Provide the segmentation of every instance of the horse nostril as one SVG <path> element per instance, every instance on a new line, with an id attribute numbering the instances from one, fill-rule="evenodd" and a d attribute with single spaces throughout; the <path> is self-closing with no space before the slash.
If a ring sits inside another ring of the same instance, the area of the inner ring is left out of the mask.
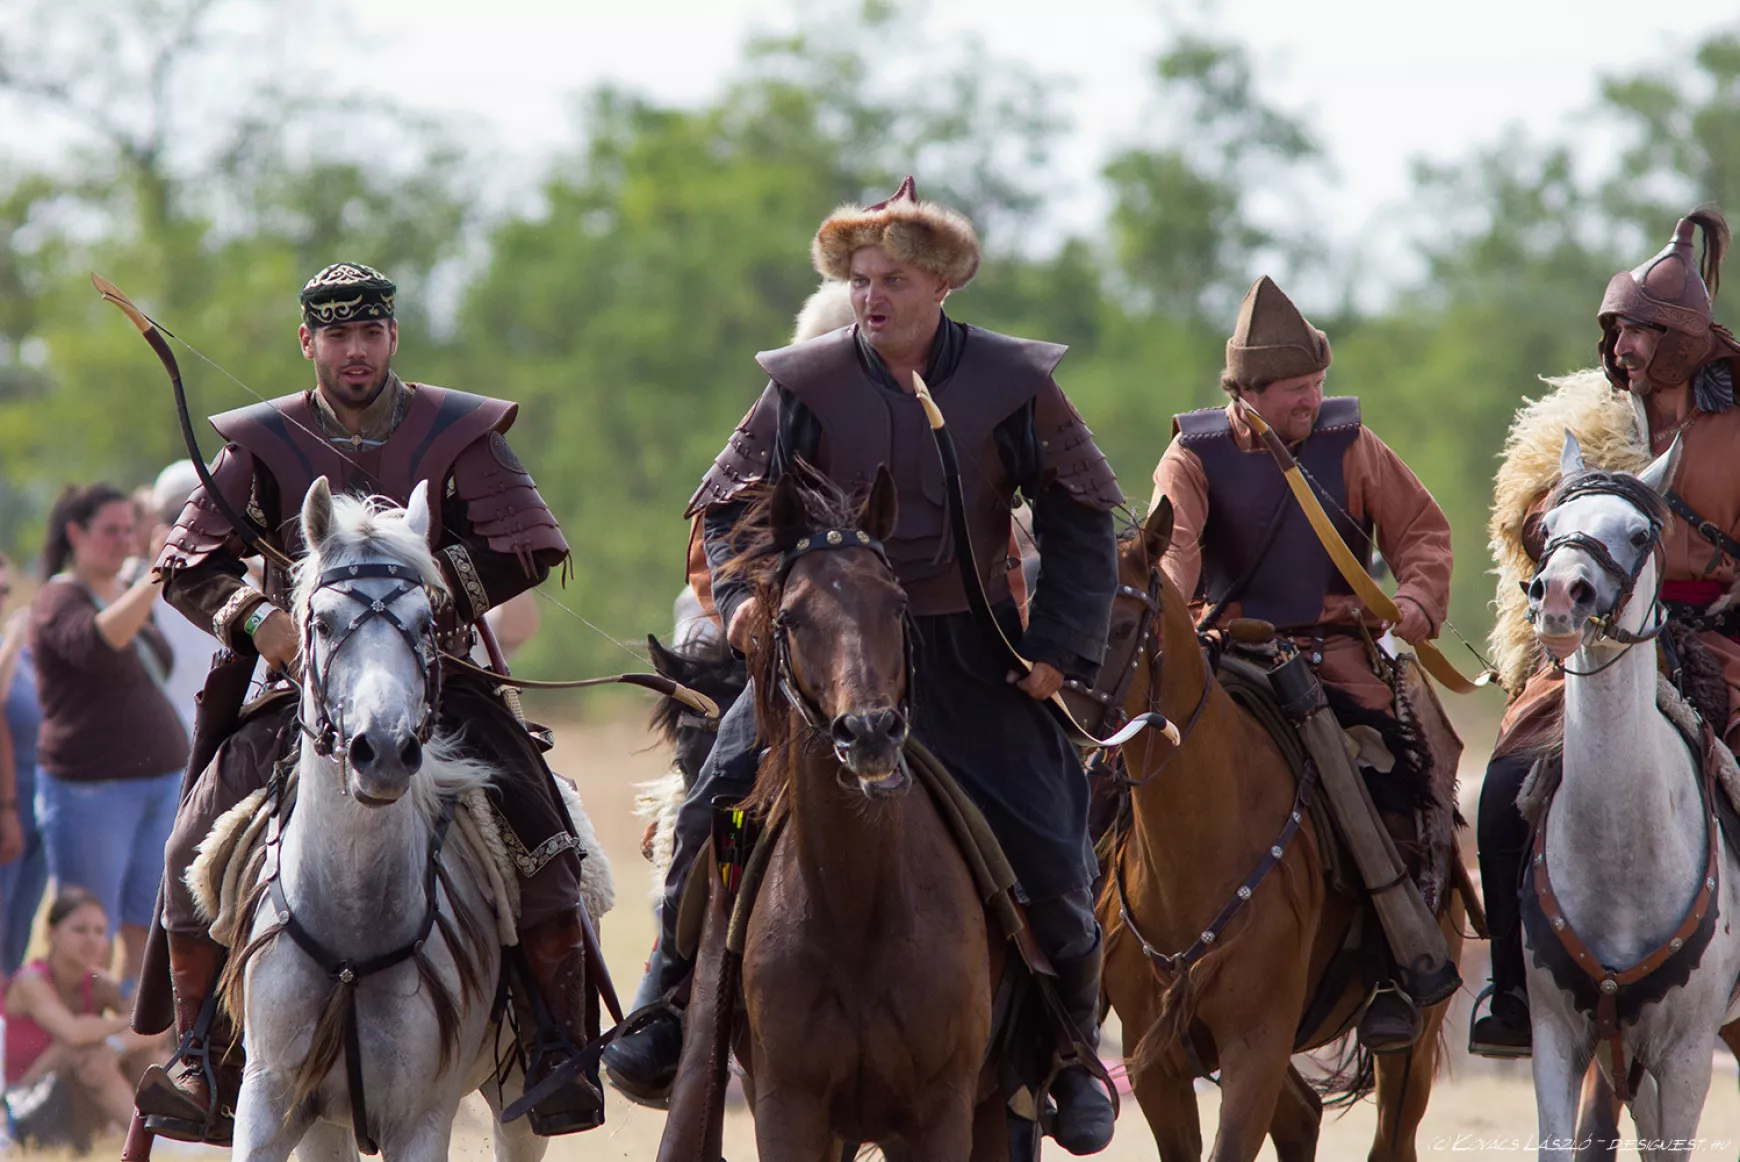
<path id="1" fill-rule="evenodd" d="M 354 736 L 349 745 L 347 754 L 351 766 L 355 768 L 365 768 L 372 764 L 376 757 L 375 750 L 365 735 L 359 734 Z"/>
<path id="2" fill-rule="evenodd" d="M 862 716 L 846 714 L 837 717 L 831 725 L 830 734 L 835 745 L 844 748 L 854 746 L 865 734 L 865 721 Z"/>
<path id="3" fill-rule="evenodd" d="M 1546 586 L 1543 578 L 1535 577 L 1527 588 L 1527 596 L 1530 600 L 1538 602 L 1544 600 L 1546 593 Z"/>
<path id="4" fill-rule="evenodd" d="M 888 709 L 877 713 L 874 718 L 876 731 L 898 745 L 903 743 L 907 733 L 907 724 L 903 715 L 898 710 Z"/>
<path id="5" fill-rule="evenodd" d="M 1586 581 L 1579 579 L 1569 587 L 1568 595 L 1574 606 L 1579 607 L 1592 604 L 1596 598 L 1593 588 Z"/>
<path id="6" fill-rule="evenodd" d="M 419 770 L 422 759 L 422 745 L 415 736 L 409 736 L 399 748 L 400 761 L 407 772 L 414 773 Z"/>

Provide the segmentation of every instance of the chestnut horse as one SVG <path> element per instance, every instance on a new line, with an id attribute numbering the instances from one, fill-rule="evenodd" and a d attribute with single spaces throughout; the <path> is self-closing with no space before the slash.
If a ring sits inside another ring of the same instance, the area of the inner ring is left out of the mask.
<path id="1" fill-rule="evenodd" d="M 763 1162 L 820 1162 L 855 1142 L 878 1144 L 889 1159 L 1000 1159 L 1007 1143 L 1001 1101 L 981 1083 L 991 1028 L 994 949 L 974 879 L 946 823 L 904 760 L 911 664 L 905 595 L 879 547 L 896 520 L 895 490 L 882 471 L 862 508 L 850 507 L 829 483 L 788 473 L 743 522 L 753 543 L 742 554 L 757 598 L 750 656 L 760 732 L 768 748 L 750 805 L 768 809 L 772 849 L 745 933 L 741 984 L 748 1018 L 737 1039 Z"/>
<path id="2" fill-rule="evenodd" d="M 1171 504 L 1164 500 L 1120 549 L 1121 581 L 1104 672 L 1129 671 L 1122 705 L 1128 716 L 1156 708 L 1186 731 L 1177 748 L 1148 731 L 1122 751 L 1133 788 L 1133 826 L 1112 859 L 1120 862 L 1135 931 L 1123 922 L 1115 879 L 1110 875 L 1098 909 L 1106 935 L 1105 990 L 1129 1037 L 1142 1037 L 1129 1061 L 1131 1083 L 1165 1162 L 1201 1158 L 1202 1137 L 1193 1082 L 1204 1071 L 1220 1072 L 1221 1110 L 1212 1155 L 1215 1162 L 1250 1162 L 1270 1135 L 1281 1162 L 1313 1158 L 1322 1114 L 1322 1096 L 1290 1062 L 1304 1017 L 1332 956 L 1341 948 L 1360 906 L 1329 887 L 1314 822 L 1306 811 L 1286 837 L 1297 791 L 1294 773 L 1264 727 L 1223 689 L 1209 670 L 1185 599 L 1158 568 L 1173 531 Z M 1427 1104 L 1436 1068 L 1444 1004 L 1424 1011 L 1424 1032 L 1410 1051 L 1376 1057 L 1378 1123 L 1371 1159 L 1415 1159 L 1414 1136 Z M 1366 997 L 1358 973 L 1298 1048 L 1315 1048 L 1334 1042 L 1352 1025 Z M 1439 920 L 1454 959 L 1460 954 L 1463 907 L 1453 891 Z M 1275 846 L 1282 850 L 1278 865 L 1247 892 L 1243 887 Z M 1231 922 L 1207 940 L 1201 938 L 1225 908 L 1238 905 Z M 1191 952 L 1184 961 L 1158 962 L 1144 950 L 1142 939 L 1163 959 Z"/>

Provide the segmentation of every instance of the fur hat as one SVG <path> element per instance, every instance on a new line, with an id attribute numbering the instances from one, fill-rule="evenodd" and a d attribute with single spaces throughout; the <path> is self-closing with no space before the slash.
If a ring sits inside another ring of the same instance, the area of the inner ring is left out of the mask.
<path id="1" fill-rule="evenodd" d="M 891 199 L 868 207 L 846 204 L 837 209 L 822 223 L 811 245 L 814 268 L 826 278 L 844 282 L 849 278 L 851 256 L 857 249 L 877 245 L 898 261 L 913 263 L 946 279 L 951 290 L 965 286 L 977 272 L 981 255 L 979 240 L 970 221 L 959 212 L 936 203 L 917 201 L 913 178 L 908 176 Z"/>
<path id="2" fill-rule="evenodd" d="M 825 279 L 799 312 L 791 339 L 793 345 L 821 336 L 853 323 L 855 318 L 850 299 L 850 289 L 847 283 L 832 279 Z"/>
<path id="3" fill-rule="evenodd" d="M 1719 351 L 1712 337 L 1712 304 L 1719 287 L 1720 268 L 1730 237 L 1728 225 L 1718 210 L 1705 207 L 1679 220 L 1667 246 L 1633 271 L 1617 274 L 1610 280 L 1597 313 L 1603 333 L 1599 346 L 1602 364 L 1612 382 L 1623 389 L 1630 381 L 1614 354 L 1619 318 L 1664 329 L 1648 368 L 1650 381 L 1669 386 L 1684 383 Z M 1694 257 L 1693 238 L 1695 228 L 1703 233 L 1702 264 Z"/>
<path id="4" fill-rule="evenodd" d="M 1330 345 L 1325 334 L 1312 326 L 1272 280 L 1266 274 L 1256 281 L 1242 301 L 1233 335 L 1227 342 L 1224 380 L 1247 388 L 1326 370 L 1331 361 Z"/>

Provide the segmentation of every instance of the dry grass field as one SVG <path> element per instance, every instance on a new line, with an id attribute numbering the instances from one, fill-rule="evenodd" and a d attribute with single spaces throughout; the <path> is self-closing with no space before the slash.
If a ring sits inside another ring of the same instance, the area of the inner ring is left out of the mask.
<path id="1" fill-rule="evenodd" d="M 666 758 L 631 719 L 559 731 L 553 767 L 578 785 L 615 868 L 619 903 L 601 925 L 607 959 L 623 997 L 632 992 L 652 936 L 647 867 L 638 850 L 643 824 L 631 815 L 636 784 L 661 774 Z M 1534 1105 L 1527 1063 L 1498 1065 L 1469 1057 L 1463 1052 L 1470 992 L 1458 997 L 1450 1025 L 1451 1052 L 1419 1138 L 1419 1153 L 1423 1158 L 1508 1160 L 1533 1157 Z M 597 1132 L 555 1141 L 547 1156 L 554 1162 L 625 1159 L 650 1160 L 655 1156 L 664 1115 L 629 1104 L 612 1091 L 608 1124 Z M 1720 1062 L 1701 1131 L 1708 1145 L 1693 1156 L 1699 1159 L 1733 1159 L 1740 1155 L 1740 1095 L 1732 1060 Z M 1318 1157 L 1333 1162 L 1366 1157 L 1375 1118 L 1369 1102 L 1325 1121 Z M 1159 1157 L 1133 1100 L 1126 1101 L 1116 1141 L 1101 1157 L 1110 1162 L 1136 1162 Z M 452 1156 L 481 1162 L 490 1156 L 488 1115 L 474 1098 L 462 1111 Z M 726 1158 L 746 1162 L 754 1157 L 753 1132 L 746 1110 L 734 1108 L 726 1126 Z M 217 1158 L 227 1152 L 167 1143 L 158 1146 L 162 1158 Z M 1468 947 L 1464 975 L 1469 981 L 1485 981 L 1485 945 L 1477 942 Z M 1199 1086 L 1205 1136 L 1212 1136 L 1218 1098 L 1211 1085 Z M 104 1145 L 99 1156 L 118 1157 L 119 1140 Z M 1047 1161 L 1069 1156 L 1049 1147 Z M 1116 1046 L 1115 1025 L 1107 1041 Z"/>

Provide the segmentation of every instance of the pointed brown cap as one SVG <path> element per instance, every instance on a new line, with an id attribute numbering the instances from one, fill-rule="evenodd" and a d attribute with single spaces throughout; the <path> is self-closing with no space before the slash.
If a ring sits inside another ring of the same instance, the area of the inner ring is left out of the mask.
<path id="1" fill-rule="evenodd" d="M 1257 280 L 1242 301 L 1235 330 L 1226 345 L 1226 377 L 1244 387 L 1254 388 L 1278 380 L 1324 371 L 1331 363 L 1330 345 L 1325 334 L 1312 326 L 1270 277 L 1265 275 Z"/>

